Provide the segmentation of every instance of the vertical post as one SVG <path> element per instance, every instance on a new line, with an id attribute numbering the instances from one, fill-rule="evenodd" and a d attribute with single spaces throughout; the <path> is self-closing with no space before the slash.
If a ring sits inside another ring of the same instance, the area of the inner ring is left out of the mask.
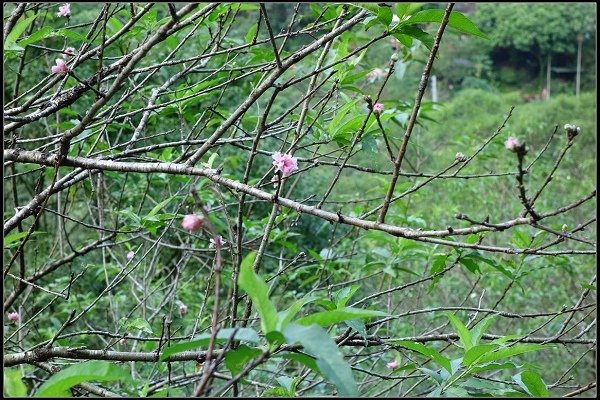
<path id="1" fill-rule="evenodd" d="M 432 100 L 433 102 L 437 102 L 438 100 L 437 83 L 437 79 L 436 75 L 432 75 L 431 78 L 431 84 L 432 84 L 431 88 Z"/>
<path id="2" fill-rule="evenodd" d="M 580 32 L 577 37 L 578 46 L 577 55 L 577 59 L 576 80 L 576 97 L 579 97 L 580 91 L 580 84 L 581 70 L 582 48 L 583 36 Z"/>

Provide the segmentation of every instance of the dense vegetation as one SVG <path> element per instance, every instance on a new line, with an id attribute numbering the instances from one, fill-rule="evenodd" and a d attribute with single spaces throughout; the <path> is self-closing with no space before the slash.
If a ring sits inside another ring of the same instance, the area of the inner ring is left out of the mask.
<path id="1" fill-rule="evenodd" d="M 596 396 L 596 176 L 595 7 L 584 4 L 361 4 L 96 4 L 18 3 L 4 6 L 4 394 L 8 396 L 349 396 Z"/>

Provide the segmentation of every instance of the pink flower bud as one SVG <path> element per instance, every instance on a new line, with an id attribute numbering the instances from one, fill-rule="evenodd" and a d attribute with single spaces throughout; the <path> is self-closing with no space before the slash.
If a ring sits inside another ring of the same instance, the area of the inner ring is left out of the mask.
<path id="1" fill-rule="evenodd" d="M 384 111 L 384 106 L 383 104 L 378 102 L 373 107 L 373 111 L 375 114 L 379 114 Z"/>
<path id="2" fill-rule="evenodd" d="M 133 259 L 135 255 L 135 252 L 131 251 L 129 251 L 126 256 L 127 260 L 129 260 L 129 261 Z"/>
<path id="3" fill-rule="evenodd" d="M 15 312 L 13 312 L 8 314 L 8 319 L 12 322 L 17 322 L 20 318 L 20 317 L 19 313 Z"/>
<path id="4" fill-rule="evenodd" d="M 182 227 L 186 230 L 187 230 L 191 233 L 192 231 L 196 231 L 202 228 L 203 224 L 203 220 L 202 218 L 198 216 L 193 214 L 189 214 L 184 217 L 182 223 Z"/>
<path id="5" fill-rule="evenodd" d="M 392 362 L 387 363 L 387 365 L 386 365 L 388 369 L 393 369 L 391 370 L 398 368 L 398 363 L 396 361 L 392 361 Z"/>
<path id="6" fill-rule="evenodd" d="M 290 175 L 293 171 L 298 169 L 297 162 L 297 158 L 293 157 L 289 154 L 282 154 L 279 152 L 277 152 L 272 155 L 273 160 L 273 164 L 277 170 L 282 172 L 284 176 Z"/>
<path id="7" fill-rule="evenodd" d="M 510 136 L 505 143 L 505 147 L 509 150 L 515 152 L 517 151 L 517 147 L 521 146 L 517 138 Z"/>
<path id="8" fill-rule="evenodd" d="M 59 7 L 59 11 L 57 14 L 58 17 L 69 17 L 70 15 L 70 3 L 66 3 Z"/>
<path id="9" fill-rule="evenodd" d="M 188 310 L 188 309 L 187 305 L 186 305 L 182 303 L 179 307 L 179 310 L 181 314 L 186 314 Z"/>
<path id="10" fill-rule="evenodd" d="M 72 47 L 68 47 L 62 52 L 70 56 L 74 56 L 75 54 L 75 49 Z"/>
<path id="11" fill-rule="evenodd" d="M 66 64 L 62 59 L 56 59 L 56 65 L 51 67 L 51 72 L 55 74 L 63 74 L 68 72 L 69 68 Z"/>

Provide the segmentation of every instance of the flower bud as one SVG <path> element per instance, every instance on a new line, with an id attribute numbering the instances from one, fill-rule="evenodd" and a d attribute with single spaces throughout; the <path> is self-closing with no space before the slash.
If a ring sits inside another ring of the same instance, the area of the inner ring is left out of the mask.
<path id="1" fill-rule="evenodd" d="M 457 152 L 455 156 L 455 160 L 459 162 L 464 162 L 468 159 L 467 158 L 462 152 Z"/>

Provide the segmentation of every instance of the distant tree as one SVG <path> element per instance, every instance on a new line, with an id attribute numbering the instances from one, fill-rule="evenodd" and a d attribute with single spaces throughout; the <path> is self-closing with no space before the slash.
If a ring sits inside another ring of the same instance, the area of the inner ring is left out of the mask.
<path id="1" fill-rule="evenodd" d="M 539 4 L 515 4 L 484 4 L 478 5 L 474 18 L 480 28 L 489 35 L 493 48 L 503 48 L 529 52 L 535 55 L 538 63 L 539 73 L 539 82 L 541 86 L 544 70 L 548 73 L 551 63 L 551 55 L 559 53 L 578 54 L 578 77 L 580 68 L 581 50 L 583 41 L 594 36 L 596 28 L 596 12 L 595 5 L 582 3 L 578 4 L 553 4 L 546 7 L 539 7 Z M 543 66 L 546 59 L 546 68 Z M 545 84 L 549 87 L 549 81 Z"/>

